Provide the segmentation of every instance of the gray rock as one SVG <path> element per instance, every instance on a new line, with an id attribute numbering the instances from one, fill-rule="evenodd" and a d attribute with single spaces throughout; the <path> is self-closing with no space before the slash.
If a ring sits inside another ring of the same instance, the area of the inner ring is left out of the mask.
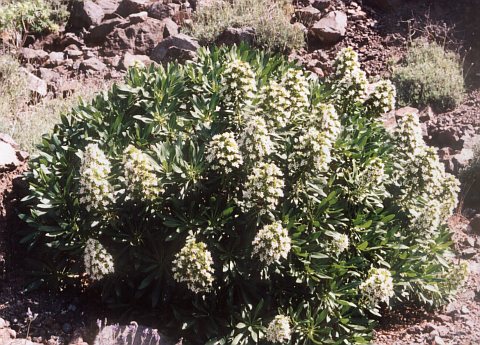
<path id="1" fill-rule="evenodd" d="M 163 33 L 164 38 L 171 36 L 177 35 L 179 32 L 179 27 L 172 19 L 168 18 L 165 19 L 161 21 L 165 24 L 163 25 L 165 25 Z"/>
<path id="2" fill-rule="evenodd" d="M 92 71 L 99 72 L 103 71 L 106 67 L 106 65 L 96 57 L 93 57 L 83 61 L 80 65 L 80 69 L 84 70 L 85 71 Z"/>
<path id="3" fill-rule="evenodd" d="M 134 13 L 128 16 L 127 19 L 128 20 L 130 25 L 133 25 L 139 23 L 145 22 L 148 18 L 148 13 L 145 11 L 142 12 Z"/>
<path id="4" fill-rule="evenodd" d="M 100 24 L 104 18 L 105 14 L 101 6 L 90 0 L 86 0 L 84 1 L 77 1 L 73 2 L 70 19 L 69 18 L 68 28 L 75 30 L 80 30 L 84 28 L 88 28 L 93 25 L 95 26 Z"/>
<path id="5" fill-rule="evenodd" d="M 22 48 L 20 51 L 20 57 L 28 62 L 32 62 L 43 63 L 47 61 L 48 57 L 48 53 L 41 49 Z"/>
<path id="6" fill-rule="evenodd" d="M 31 73 L 26 69 L 24 68 L 20 68 L 20 70 L 26 76 L 28 89 L 37 95 L 43 97 L 47 95 L 47 83 L 43 80 Z"/>
<path id="7" fill-rule="evenodd" d="M 158 44 L 151 53 L 150 58 L 154 61 L 158 63 L 173 61 L 177 61 L 182 62 L 192 59 L 196 56 L 196 52 L 200 47 L 197 41 L 193 38 L 187 35 L 183 34 L 179 34 L 167 38 L 163 41 Z"/>
<path id="8" fill-rule="evenodd" d="M 99 44 L 105 41 L 107 37 L 115 28 L 121 24 L 124 24 L 128 22 L 126 19 L 120 18 L 114 18 L 105 21 L 91 29 L 90 33 L 86 37 L 87 42 Z"/>
<path id="9" fill-rule="evenodd" d="M 0 329 L 1 329 L 5 328 L 9 326 L 9 323 L 5 320 L 2 318 L 0 318 Z"/>
<path id="10" fill-rule="evenodd" d="M 49 64 L 54 66 L 58 66 L 64 63 L 65 58 L 64 56 L 64 52 L 51 52 L 49 55 Z"/>
<path id="11" fill-rule="evenodd" d="M 116 13 L 124 17 L 126 17 L 134 13 L 143 12 L 143 11 L 147 11 L 149 5 L 151 1 L 149 0 L 122 0 L 116 11 Z"/>
<path id="12" fill-rule="evenodd" d="M 295 11 L 295 15 L 298 20 L 305 25 L 308 26 L 321 19 L 322 15 L 321 11 L 311 5 L 306 7 L 300 8 Z"/>
<path id="13" fill-rule="evenodd" d="M 216 41 L 218 45 L 224 44 L 225 45 L 230 45 L 239 44 L 243 42 L 250 44 L 253 44 L 255 39 L 255 32 L 254 28 L 248 27 L 239 28 L 229 27 L 224 30 L 218 37 Z"/>
<path id="14" fill-rule="evenodd" d="M 119 5 L 120 1 L 121 0 L 96 0 L 96 3 L 101 7 L 105 14 L 105 16 L 109 16 L 113 14 L 117 9 Z"/>
<path id="15" fill-rule="evenodd" d="M 452 159 L 453 163 L 454 163 L 456 172 L 458 172 L 463 169 L 467 167 L 474 155 L 474 153 L 472 149 L 463 149 L 460 153 L 455 155 Z"/>
<path id="16" fill-rule="evenodd" d="M 434 341 L 435 344 L 438 345 L 446 345 L 445 341 L 439 336 L 435 336 Z"/>
<path id="17" fill-rule="evenodd" d="M 122 59 L 120 63 L 120 67 L 125 70 L 135 65 L 135 64 L 139 64 L 145 66 L 146 66 L 152 63 L 151 59 L 148 56 L 144 55 L 134 55 L 127 52 Z"/>
<path id="18" fill-rule="evenodd" d="M 334 44 L 341 40 L 345 36 L 348 22 L 347 16 L 344 12 L 340 11 L 332 11 L 313 25 L 310 30 L 311 34 L 324 44 Z"/>
<path id="19" fill-rule="evenodd" d="M 39 75 L 41 79 L 48 83 L 54 83 L 58 82 L 61 78 L 60 74 L 57 72 L 51 69 L 47 68 L 40 68 L 39 71 Z"/>
<path id="20" fill-rule="evenodd" d="M 127 326 L 114 325 L 103 327 L 95 339 L 93 345 L 174 345 L 175 343 L 167 338 L 156 330 L 142 326 L 138 326 L 135 322 Z"/>

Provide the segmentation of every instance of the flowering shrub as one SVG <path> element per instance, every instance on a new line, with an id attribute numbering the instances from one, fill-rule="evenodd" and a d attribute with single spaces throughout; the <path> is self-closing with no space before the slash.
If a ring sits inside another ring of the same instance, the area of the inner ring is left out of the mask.
<path id="1" fill-rule="evenodd" d="M 31 211 L 22 217 L 33 227 L 23 238 L 49 266 L 44 267 L 44 278 L 54 277 L 61 282 L 80 281 L 100 287 L 106 302 L 149 304 L 159 310 L 158 324 L 197 344 L 247 344 L 272 342 L 298 344 L 337 343 L 368 343 L 376 316 L 408 300 L 436 307 L 450 299 L 469 271 L 463 265 L 457 266 L 449 249 L 450 235 L 445 223 L 456 205 L 458 184 L 423 141 L 416 116 L 406 115 L 394 133 L 386 132 L 379 117 L 394 106 L 395 88 L 388 82 L 367 83 L 354 51 L 348 48 L 339 54 L 336 74 L 325 84 L 282 58 L 242 48 L 201 49 L 197 60 L 183 65 L 130 70 L 124 84 L 73 110 L 44 142 L 28 176 L 31 193 L 25 200 Z"/>

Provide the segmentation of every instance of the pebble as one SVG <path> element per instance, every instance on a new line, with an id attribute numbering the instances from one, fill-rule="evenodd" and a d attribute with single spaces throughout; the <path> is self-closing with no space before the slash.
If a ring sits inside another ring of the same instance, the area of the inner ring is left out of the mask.
<path id="1" fill-rule="evenodd" d="M 471 311 L 467 308 L 469 307 L 463 306 L 461 308 L 461 313 L 464 314 L 469 314 L 470 312 Z"/>
<path id="2" fill-rule="evenodd" d="M 439 336 L 436 336 L 434 339 L 434 341 L 435 345 L 446 345 L 445 341 Z"/>

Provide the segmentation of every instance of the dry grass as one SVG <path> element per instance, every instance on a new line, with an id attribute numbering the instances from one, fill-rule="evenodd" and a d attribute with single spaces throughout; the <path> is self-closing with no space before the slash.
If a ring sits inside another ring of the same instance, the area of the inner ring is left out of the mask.
<path id="1" fill-rule="evenodd" d="M 11 56 L 5 55 L 0 57 L 0 132 L 9 134 L 23 149 L 31 153 L 35 153 L 37 144 L 41 141 L 42 135 L 52 130 L 54 126 L 59 120 L 61 114 L 66 113 L 79 102 L 79 97 L 85 100 L 89 100 L 100 90 L 106 89 L 111 84 L 106 82 L 92 81 L 85 83 L 79 83 L 79 88 L 72 94 L 65 98 L 47 99 L 32 103 L 30 95 L 26 87 L 26 81 L 23 75 L 19 71 L 20 64 Z"/>
<path id="2" fill-rule="evenodd" d="M 252 27 L 256 33 L 256 44 L 263 48 L 272 51 L 281 51 L 302 48 L 305 43 L 304 34 L 302 30 L 297 27 L 290 24 L 291 12 L 291 6 L 287 6 L 284 0 L 236 0 L 232 1 L 214 1 L 211 5 L 202 7 L 197 11 L 194 20 L 193 26 L 189 32 L 204 43 L 212 43 L 227 27 Z"/>

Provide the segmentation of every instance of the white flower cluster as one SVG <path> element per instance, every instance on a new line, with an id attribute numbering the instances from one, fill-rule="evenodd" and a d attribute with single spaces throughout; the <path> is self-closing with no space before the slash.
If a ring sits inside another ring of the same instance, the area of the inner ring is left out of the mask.
<path id="1" fill-rule="evenodd" d="M 288 234 L 288 230 L 281 225 L 279 221 L 266 225 L 261 229 L 259 230 L 252 243 L 253 247 L 253 255 L 258 256 L 261 262 L 268 266 L 281 259 L 282 258 L 286 259 L 291 248 L 291 240 Z"/>
<path id="2" fill-rule="evenodd" d="M 377 157 L 369 161 L 367 166 L 360 172 L 357 180 L 354 187 L 351 189 L 351 193 L 350 197 L 352 202 L 357 203 L 357 204 L 363 202 L 370 194 L 379 192 L 384 195 L 385 190 L 383 184 L 385 176 L 385 168 L 384 164 L 381 159 Z"/>
<path id="3" fill-rule="evenodd" d="M 459 182 L 451 175 L 445 172 L 444 166 L 440 162 L 434 149 L 429 147 L 424 143 L 419 122 L 414 114 L 406 114 L 400 122 L 395 134 L 395 139 L 400 153 L 398 158 L 404 169 L 397 172 L 397 179 L 403 190 L 399 200 L 401 206 L 410 216 L 410 220 L 418 230 L 423 231 L 427 236 L 435 233 L 440 225 L 452 214 L 458 202 L 457 198 L 459 191 Z"/>
<path id="4" fill-rule="evenodd" d="M 80 172 L 80 192 L 80 203 L 84 204 L 87 211 L 94 210 L 105 210 L 110 203 L 114 200 L 113 189 L 108 180 L 109 175 L 111 171 L 111 167 L 110 163 L 103 152 L 100 149 L 97 144 L 88 144 L 85 149 L 81 163 Z"/>
<path id="5" fill-rule="evenodd" d="M 368 84 L 367 78 L 365 72 L 360 68 L 360 64 L 358 60 L 358 55 L 351 47 L 347 47 L 339 52 L 334 63 L 335 73 L 332 84 L 337 101 L 350 104 L 364 101 L 366 97 Z"/>
<path id="6" fill-rule="evenodd" d="M 156 173 L 156 170 L 150 157 L 139 149 L 132 145 L 129 145 L 125 150 L 123 159 L 126 188 L 131 195 L 146 201 L 153 201 L 164 192 L 164 190 Z"/>
<path id="7" fill-rule="evenodd" d="M 425 146 L 423 139 L 421 127 L 418 117 L 411 113 L 407 113 L 399 122 L 394 135 L 397 142 L 397 148 L 402 154 L 407 156 L 412 159 L 416 158 L 423 150 Z"/>
<path id="8" fill-rule="evenodd" d="M 309 85 L 308 81 L 303 71 L 299 69 L 289 68 L 282 80 L 282 84 L 285 88 L 290 94 L 291 112 L 296 113 L 305 112 L 305 111 L 309 104 L 309 98 L 310 94 Z"/>
<path id="9" fill-rule="evenodd" d="M 329 104 L 319 104 L 315 109 L 311 117 L 307 119 L 307 128 L 299 137 L 294 139 L 295 151 L 295 158 L 292 163 L 291 169 L 295 170 L 302 167 L 311 165 L 316 172 L 322 172 L 327 171 L 331 160 L 331 150 L 341 131 L 341 124 L 334 106 Z"/>
<path id="10" fill-rule="evenodd" d="M 210 163 L 213 169 L 223 173 L 227 174 L 240 167 L 243 163 L 243 159 L 237 143 L 235 140 L 234 133 L 230 132 L 226 132 L 226 133 L 214 135 L 207 148 L 206 160 Z"/>
<path id="11" fill-rule="evenodd" d="M 300 137 L 294 139 L 295 145 L 295 161 L 292 167 L 294 170 L 305 166 L 309 166 L 312 161 L 313 167 L 316 171 L 322 172 L 327 171 L 331 160 L 330 147 L 331 149 L 331 143 L 325 135 L 326 134 L 311 126 L 307 131 L 299 136 Z"/>
<path id="12" fill-rule="evenodd" d="M 185 245 L 175 257 L 172 269 L 174 278 L 178 283 L 185 282 L 187 285 L 188 289 L 195 293 L 204 293 L 210 291 L 213 285 L 214 277 L 213 260 L 210 251 L 208 251 L 205 243 L 201 242 L 196 242 L 196 240 L 193 236 L 189 236 L 186 241 Z"/>
<path id="13" fill-rule="evenodd" d="M 88 276 L 93 280 L 101 280 L 105 276 L 109 274 L 114 273 L 114 265 L 113 258 L 101 244 L 98 240 L 90 239 L 86 241 L 86 246 L 84 252 L 84 260 L 85 270 Z"/>
<path id="14" fill-rule="evenodd" d="M 291 338 L 291 333 L 290 322 L 288 317 L 284 315 L 277 315 L 269 324 L 266 330 L 266 340 L 273 343 L 288 343 Z"/>
<path id="15" fill-rule="evenodd" d="M 243 194 L 243 203 L 242 207 L 246 211 L 259 207 L 261 214 L 275 209 L 279 202 L 279 199 L 284 196 L 283 188 L 284 188 L 283 174 L 279 168 L 273 163 L 260 162 L 254 166 L 250 175 L 248 175 Z"/>
<path id="16" fill-rule="evenodd" d="M 222 74 L 222 86 L 223 84 L 222 94 L 226 103 L 232 104 L 234 112 L 242 111 L 241 107 L 251 104 L 257 90 L 256 84 L 255 73 L 249 63 L 236 58 L 234 58 L 227 62 L 226 66 Z"/>
<path id="17" fill-rule="evenodd" d="M 343 252 L 348 249 L 350 244 L 348 235 L 344 234 L 336 233 L 333 237 L 333 239 L 330 243 L 330 249 L 337 255 L 341 254 Z"/>
<path id="18" fill-rule="evenodd" d="M 359 288 L 362 294 L 363 300 L 366 304 L 370 306 L 374 306 L 381 302 L 389 304 L 390 298 L 394 296 L 393 281 L 391 274 L 387 269 L 379 268 L 371 268 L 368 273 L 367 279 L 360 284 Z"/>
<path id="19" fill-rule="evenodd" d="M 271 154 L 273 146 L 265 120 L 259 116 L 251 116 L 247 121 L 245 127 L 241 133 L 239 142 L 241 147 L 245 153 L 245 155 L 250 161 L 255 162 Z"/>
<path id="20" fill-rule="evenodd" d="M 320 127 L 324 134 L 331 143 L 332 145 L 337 139 L 341 131 L 341 123 L 338 115 L 333 104 L 325 104 L 321 103 L 316 107 L 316 111 L 320 117 Z"/>
<path id="21" fill-rule="evenodd" d="M 373 115 L 378 115 L 382 114 L 387 113 L 395 109 L 396 91 L 395 87 L 390 80 L 382 80 L 378 82 L 369 86 L 371 90 L 365 103 L 369 112 L 373 113 Z"/>
<path id="22" fill-rule="evenodd" d="M 260 96 L 259 110 L 262 116 L 267 119 L 267 125 L 272 128 L 284 127 L 289 124 L 292 116 L 291 108 L 292 104 L 290 94 L 285 87 L 274 80 L 272 80 L 260 90 Z"/>

